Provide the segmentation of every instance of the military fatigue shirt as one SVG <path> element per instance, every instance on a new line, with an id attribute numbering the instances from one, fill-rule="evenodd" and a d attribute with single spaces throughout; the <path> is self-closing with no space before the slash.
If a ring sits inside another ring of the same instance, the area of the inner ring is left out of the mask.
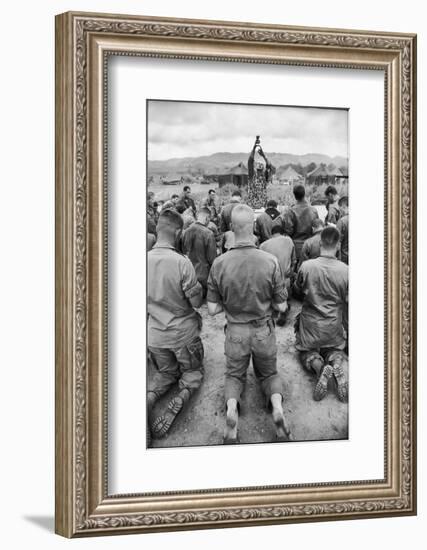
<path id="1" fill-rule="evenodd" d="M 223 233 L 230 230 L 231 218 L 232 211 L 237 204 L 240 202 L 236 200 L 232 200 L 230 203 L 224 206 L 221 212 L 220 221 L 220 232 Z"/>
<path id="2" fill-rule="evenodd" d="M 349 252 L 348 244 L 349 240 L 349 217 L 350 216 L 346 215 L 338 220 L 337 226 L 336 226 L 340 233 L 340 242 L 341 246 L 340 251 L 340 257 L 342 261 L 348 264 Z"/>
<path id="3" fill-rule="evenodd" d="M 216 258 L 212 266 L 209 277 L 207 298 L 208 302 L 219 303 L 223 305 L 228 323 L 245 323 L 270 319 L 273 311 L 272 303 L 283 303 L 287 298 L 287 292 L 278 261 L 273 255 L 258 249 L 252 242 L 235 244 L 228 252 Z"/>
<path id="4" fill-rule="evenodd" d="M 175 211 L 177 211 L 176 207 L 176 203 L 173 202 L 175 201 L 169 200 L 165 202 L 161 210 L 161 212 L 163 212 L 167 209 L 171 209 Z"/>
<path id="5" fill-rule="evenodd" d="M 310 205 L 306 200 L 299 201 L 286 212 L 286 223 L 290 225 L 287 231 L 294 241 L 299 242 L 304 241 L 312 235 L 312 223 L 318 216 L 316 208 Z"/>
<path id="6" fill-rule="evenodd" d="M 199 222 L 195 222 L 184 232 L 183 241 L 183 251 L 189 258 L 195 268 L 197 279 L 206 286 L 210 268 L 216 257 L 216 242 L 213 232 L 205 226 Z"/>
<path id="7" fill-rule="evenodd" d="M 329 224 L 333 224 L 336 225 L 341 216 L 341 212 L 337 202 L 333 202 L 335 203 L 330 203 L 327 207 L 327 214 L 325 219 L 325 223 Z"/>
<path id="8" fill-rule="evenodd" d="M 268 208 L 265 212 L 261 213 L 257 218 L 255 224 L 255 232 L 259 237 L 261 243 L 271 238 L 272 234 L 272 230 L 273 222 L 280 214 L 277 209 L 273 208 Z"/>
<path id="9" fill-rule="evenodd" d="M 148 345 L 156 347 L 170 349 L 182 347 L 199 335 L 201 324 L 200 316 L 191 305 L 189 299 L 202 293 L 202 288 L 197 279 L 193 265 L 189 259 L 170 246 L 156 244 L 148 254 L 147 269 L 148 304 Z"/>
<path id="10" fill-rule="evenodd" d="M 304 296 L 300 318 L 296 344 L 298 350 L 317 350 L 323 348 L 335 348 L 342 349 L 345 344 L 343 325 L 343 312 L 347 310 L 348 296 L 348 266 L 335 258 L 328 256 L 321 256 L 317 258 L 305 261 L 300 267 L 295 285 L 297 291 Z"/>
<path id="11" fill-rule="evenodd" d="M 217 225 L 211 221 L 209 221 L 207 228 L 213 233 L 215 240 L 216 243 L 219 243 L 220 237 L 219 231 Z"/>
<path id="12" fill-rule="evenodd" d="M 176 210 L 181 214 L 186 210 L 190 207 L 195 215 L 196 212 L 196 207 L 193 199 L 184 195 L 182 195 L 178 201 L 176 205 Z"/>
<path id="13" fill-rule="evenodd" d="M 147 252 L 151 250 L 156 242 L 156 237 L 155 235 L 151 233 L 147 233 Z"/>
<path id="14" fill-rule="evenodd" d="M 301 251 L 300 262 L 301 263 L 309 259 L 313 259 L 319 257 L 321 252 L 320 249 L 320 240 L 321 230 L 311 237 L 304 242 L 303 246 Z"/>
<path id="15" fill-rule="evenodd" d="M 211 220 L 215 223 L 219 222 L 218 221 L 219 209 L 218 203 L 216 197 L 214 198 L 207 196 L 202 202 L 201 206 L 209 209 L 211 216 Z"/>
<path id="16" fill-rule="evenodd" d="M 147 215 L 146 219 L 147 227 L 147 232 L 156 235 L 157 233 L 157 226 L 158 218 L 159 216 L 157 211 L 154 207 L 150 206 L 147 206 Z"/>
<path id="17" fill-rule="evenodd" d="M 260 245 L 260 249 L 272 254 L 277 258 L 284 278 L 289 278 L 296 263 L 295 245 L 289 236 L 284 236 L 279 234 L 279 235 L 274 236 Z"/>

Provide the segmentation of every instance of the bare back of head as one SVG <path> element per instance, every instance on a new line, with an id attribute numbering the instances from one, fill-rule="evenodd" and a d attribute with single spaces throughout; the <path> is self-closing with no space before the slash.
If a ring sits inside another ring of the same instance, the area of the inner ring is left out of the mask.
<path id="1" fill-rule="evenodd" d="M 165 209 L 161 214 L 158 221 L 157 228 L 158 241 L 168 242 L 173 245 L 178 235 L 182 230 L 183 226 L 183 220 L 180 214 L 175 211 L 171 209 Z"/>
<path id="2" fill-rule="evenodd" d="M 339 244 L 340 233 L 335 227 L 331 226 L 327 226 L 322 230 L 320 240 L 320 245 L 322 253 L 325 253 L 334 256 L 338 248 Z"/>
<path id="3" fill-rule="evenodd" d="M 253 210 L 248 206 L 243 204 L 239 204 L 233 209 L 231 217 L 231 222 L 232 230 L 235 234 L 236 240 L 249 240 L 253 237 L 254 214 Z"/>

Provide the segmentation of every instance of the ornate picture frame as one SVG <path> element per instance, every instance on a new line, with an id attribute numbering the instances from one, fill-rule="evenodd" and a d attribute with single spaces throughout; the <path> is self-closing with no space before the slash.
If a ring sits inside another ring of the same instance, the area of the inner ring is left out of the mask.
<path id="1" fill-rule="evenodd" d="M 69 12 L 56 17 L 56 511 L 56 533 L 67 537 L 273 524 L 280 523 L 407 515 L 416 514 L 416 36 L 411 34 L 303 28 L 228 22 L 187 20 Z M 106 234 L 106 61 L 110 55 L 160 57 L 220 61 L 381 70 L 385 76 L 384 118 L 385 122 L 384 148 L 386 203 L 385 236 L 386 326 L 384 479 L 315 484 L 122 495 L 107 494 L 107 414 L 106 265 L 107 261 Z"/>

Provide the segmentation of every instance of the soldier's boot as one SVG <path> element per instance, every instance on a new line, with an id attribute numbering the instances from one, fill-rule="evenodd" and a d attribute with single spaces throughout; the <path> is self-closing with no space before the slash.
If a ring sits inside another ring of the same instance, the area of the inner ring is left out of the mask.
<path id="1" fill-rule="evenodd" d="M 348 402 L 348 382 L 345 376 L 343 366 L 343 358 L 342 354 L 337 354 L 331 361 L 332 366 L 333 370 L 333 375 L 336 382 L 337 388 L 337 396 L 341 402 Z"/>
<path id="2" fill-rule="evenodd" d="M 291 434 L 289 425 L 285 417 L 283 409 L 282 402 L 283 398 L 281 394 L 277 393 L 271 395 L 272 415 L 273 421 L 275 425 L 276 433 L 276 441 L 292 441 L 293 439 Z"/>
<path id="3" fill-rule="evenodd" d="M 148 391 L 147 396 L 147 422 L 146 441 L 147 447 L 151 447 L 151 430 L 150 426 L 152 410 L 156 401 L 157 401 L 158 397 L 156 393 Z"/>
<path id="4" fill-rule="evenodd" d="M 190 392 L 188 389 L 184 389 L 179 392 L 179 394 L 170 401 L 164 414 L 157 417 L 152 424 L 152 433 L 155 438 L 162 438 L 167 434 L 177 416 L 182 409 L 185 403 L 189 400 Z"/>
<path id="5" fill-rule="evenodd" d="M 303 367 L 308 371 L 315 374 L 318 379 L 321 374 L 324 364 L 324 360 L 318 352 L 314 351 L 305 355 L 305 357 L 303 360 Z"/>
<path id="6" fill-rule="evenodd" d="M 333 374 L 333 370 L 332 365 L 326 364 L 323 368 L 316 384 L 313 395 L 314 400 L 319 401 L 323 399 L 326 395 L 328 390 L 328 384 Z"/>
<path id="7" fill-rule="evenodd" d="M 237 443 L 238 416 L 238 412 L 237 399 L 232 398 L 227 401 L 226 419 L 226 423 L 224 433 L 224 438 L 223 443 L 227 445 L 228 444 L 233 444 Z"/>

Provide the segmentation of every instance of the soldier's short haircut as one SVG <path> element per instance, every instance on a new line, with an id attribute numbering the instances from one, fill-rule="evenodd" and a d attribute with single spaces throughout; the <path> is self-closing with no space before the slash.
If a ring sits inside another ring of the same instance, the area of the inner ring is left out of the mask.
<path id="1" fill-rule="evenodd" d="M 324 222 L 319 218 L 315 218 L 312 223 L 312 228 L 314 231 L 317 230 L 322 227 L 323 229 L 324 225 Z"/>
<path id="2" fill-rule="evenodd" d="M 178 198 L 179 198 L 179 195 L 177 194 L 173 194 L 171 197 L 171 199 Z"/>
<path id="3" fill-rule="evenodd" d="M 216 195 L 216 191 L 214 189 L 210 189 L 208 192 L 208 194 L 215 193 Z"/>
<path id="4" fill-rule="evenodd" d="M 184 192 L 189 191 L 191 190 L 190 186 L 186 185 L 183 189 Z"/>
<path id="5" fill-rule="evenodd" d="M 232 196 L 236 196 L 240 197 L 242 196 L 240 191 L 238 190 L 236 190 L 232 192 Z"/>
<path id="6" fill-rule="evenodd" d="M 328 185 L 328 186 L 325 190 L 325 196 L 330 195 L 328 194 L 338 195 L 336 187 L 332 185 Z"/>
<path id="7" fill-rule="evenodd" d="M 277 234 L 284 234 L 284 230 L 282 226 L 282 224 L 274 224 L 271 231 L 272 233 L 272 235 Z"/>
<path id="8" fill-rule="evenodd" d="M 305 196 L 305 189 L 304 185 L 300 184 L 297 184 L 293 189 L 293 193 L 296 200 L 302 200 Z"/>
<path id="9" fill-rule="evenodd" d="M 254 219 L 254 213 L 252 209 L 248 205 L 242 204 L 238 204 L 232 211 L 231 220 L 233 227 L 234 232 L 244 226 L 253 225 Z"/>
<path id="10" fill-rule="evenodd" d="M 338 204 L 341 208 L 343 206 L 348 207 L 349 205 L 349 200 L 348 196 L 343 196 L 339 199 Z"/>
<path id="11" fill-rule="evenodd" d="M 321 235 L 321 244 L 326 248 L 330 249 L 335 247 L 339 241 L 340 235 L 339 231 L 335 227 L 331 226 L 327 226 L 322 230 Z"/>
<path id="12" fill-rule="evenodd" d="M 183 228 L 183 220 L 181 215 L 173 209 L 166 209 L 160 214 L 158 222 L 157 227 L 158 232 L 164 230 L 172 229 L 175 230 Z"/>
<path id="13" fill-rule="evenodd" d="M 277 202 L 273 199 L 269 199 L 271 200 L 268 200 L 267 204 L 267 208 L 277 208 Z"/>

